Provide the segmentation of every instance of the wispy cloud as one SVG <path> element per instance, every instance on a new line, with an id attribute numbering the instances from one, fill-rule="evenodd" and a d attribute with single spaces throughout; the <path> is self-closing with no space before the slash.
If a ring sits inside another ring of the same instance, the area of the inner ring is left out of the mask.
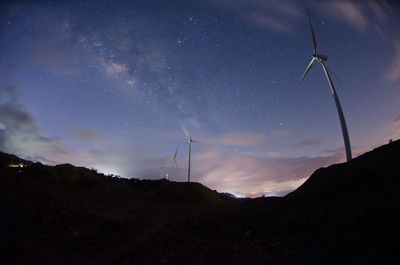
<path id="1" fill-rule="evenodd" d="M 394 122 L 394 125 L 399 126 L 400 126 L 400 115 L 398 116 L 397 116 Z"/>
<path id="2" fill-rule="evenodd" d="M 389 125 L 390 130 L 388 134 L 388 138 L 391 139 L 398 139 L 400 136 L 400 115 L 398 115 L 394 120 L 390 127 Z"/>
<path id="3" fill-rule="evenodd" d="M 235 131 L 237 132 L 233 132 L 215 135 L 211 135 L 201 138 L 201 141 L 207 144 L 217 145 L 238 146 L 244 146 L 253 147 L 262 145 L 263 147 L 268 142 L 265 135 L 253 132 L 239 131 Z"/>
<path id="4" fill-rule="evenodd" d="M 193 177 L 194 181 L 199 181 L 215 189 L 231 192 L 236 194 L 253 195 L 267 194 L 273 191 L 280 190 L 290 191 L 299 185 L 317 168 L 340 162 L 342 158 L 342 154 L 332 154 L 334 155 L 315 157 L 300 157 L 292 158 L 282 157 L 274 158 L 252 157 L 238 157 L 227 159 L 199 160 L 193 162 Z"/>
<path id="5" fill-rule="evenodd" d="M 193 159 L 198 160 L 209 161 L 213 160 L 220 159 L 221 155 L 222 155 L 222 151 L 220 148 L 214 147 L 204 147 L 206 148 L 202 148 L 194 153 L 193 155 Z"/>
<path id="6" fill-rule="evenodd" d="M 189 130 L 189 134 L 191 135 L 193 139 L 200 141 L 201 145 L 224 146 L 231 146 L 254 147 L 264 147 L 267 143 L 267 137 L 264 135 L 259 133 L 248 131 L 235 131 L 224 133 L 216 134 L 212 134 L 198 129 L 196 130 Z M 145 137 L 150 137 L 165 140 L 175 140 L 186 139 L 186 136 L 181 128 L 177 128 L 177 131 L 167 130 L 163 130 L 155 128 L 141 128 L 137 131 Z"/>
<path id="7" fill-rule="evenodd" d="M 372 30 L 376 32 L 380 38 L 386 41 L 390 40 L 392 37 L 392 33 L 385 31 L 386 25 L 384 24 L 388 22 L 388 14 L 392 13 L 392 8 L 387 0 L 378 1 L 374 0 L 356 1 L 358 0 L 330 0 L 328 1 L 314 1 L 310 5 L 313 10 L 336 21 L 344 23 L 360 33 L 367 33 Z"/>
<path id="8" fill-rule="evenodd" d="M 386 0 L 377 1 L 375 0 L 370 0 L 368 1 L 367 2 L 369 7 L 372 12 L 379 20 L 384 21 L 387 19 L 387 15 L 385 11 L 386 10 L 391 8 Z"/>
<path id="9" fill-rule="evenodd" d="M 101 172 L 117 174 L 129 178 L 144 178 L 153 179 L 160 178 L 160 167 L 167 164 L 169 162 L 169 158 L 157 157 L 149 153 L 146 149 L 132 145 L 119 145 L 114 142 L 110 143 L 106 143 L 102 146 L 96 149 L 92 149 L 87 153 L 93 158 L 93 167 L 97 168 Z"/>
<path id="10" fill-rule="evenodd" d="M 295 147 L 305 147 L 318 145 L 322 143 L 322 141 L 318 139 L 311 139 L 307 140 L 304 140 L 295 142 L 292 146 Z"/>
<path id="11" fill-rule="evenodd" d="M 86 129 L 77 129 L 75 133 L 75 137 L 81 140 L 87 141 L 100 140 L 106 139 L 106 136 L 103 134 Z"/>
<path id="12" fill-rule="evenodd" d="M 399 40 L 395 40 L 393 44 L 394 46 L 394 55 L 392 63 L 390 68 L 386 74 L 386 79 L 393 82 L 398 81 L 400 77 L 400 42 Z"/>
<path id="13" fill-rule="evenodd" d="M 257 0 L 218 0 L 212 2 L 212 4 L 233 12 L 240 16 L 246 22 L 264 29 L 282 33 L 289 33 L 294 31 L 297 27 L 299 21 L 305 17 L 305 7 L 309 8 L 313 11 L 327 16 L 336 21 L 340 21 L 350 26 L 359 32 L 366 32 L 373 24 L 378 31 L 381 28 L 380 23 L 386 22 L 387 12 L 391 7 L 386 0 L 381 1 L 369 0 L 363 1 L 341 0 L 315 1 L 317 0 L 306 1 L 308 2 L 303 4 L 293 0 L 277 1 L 273 0 L 269 1 Z M 373 22 L 377 19 L 379 23 Z"/>
<path id="14" fill-rule="evenodd" d="M 253 0 L 248 1 L 244 0 L 218 0 L 216 1 L 212 1 L 212 3 L 222 8 L 230 10 L 238 15 L 246 22 L 267 30 L 270 30 L 283 33 L 287 33 L 292 32 L 295 26 L 295 22 L 301 17 L 301 6 L 296 1 L 290 0 L 273 1 Z"/>
<path id="15" fill-rule="evenodd" d="M 65 142 L 72 141 L 71 139 L 57 139 L 44 137 L 32 117 L 18 101 L 18 90 L 13 87 L 2 85 L 0 89 L 2 98 L 8 98 L 5 103 L 0 105 L 0 123 L 4 125 L 0 129 L 0 149 L 4 151 L 17 154 L 29 159 L 50 163 L 69 162 L 78 165 L 97 168 L 101 172 L 118 174 L 124 177 L 151 178 L 160 178 L 160 166 L 165 166 L 165 172 L 169 172 L 171 163 L 169 157 L 158 156 L 143 147 L 132 144 L 121 145 L 97 132 L 81 128 L 74 133 L 73 140 L 79 147 L 67 148 Z M 238 195 L 257 196 L 264 194 L 271 195 L 282 195 L 300 185 L 316 168 L 343 160 L 343 154 L 335 152 L 319 157 L 275 157 L 247 156 L 238 152 L 236 157 L 226 156 L 226 146 L 240 146 L 252 149 L 266 146 L 267 139 L 262 135 L 251 132 L 231 132 L 217 135 L 204 134 L 208 138 L 203 138 L 204 142 L 194 149 L 192 164 L 193 173 L 192 177 L 194 181 L 200 182 L 214 189 L 234 193 Z M 186 150 L 181 150 L 178 155 L 179 166 L 176 176 L 177 181 L 184 181 L 186 177 Z M 140 132 L 152 133 L 154 137 L 166 134 L 161 131 L 148 129 Z M 174 132 L 166 133 L 167 138 L 173 140 L 184 137 L 183 132 L 181 137 Z M 96 146 L 88 147 L 87 142 L 96 142 Z M 80 148 L 78 143 L 85 143 L 84 147 Z"/>
<path id="16" fill-rule="evenodd" d="M 320 4 L 320 12 L 324 13 L 336 19 L 340 19 L 356 29 L 361 32 L 365 32 L 368 25 L 368 21 L 367 16 L 364 12 L 363 8 L 362 8 L 352 1 L 327 1 Z"/>
<path id="17" fill-rule="evenodd" d="M 43 136 L 33 117 L 28 113 L 19 101 L 19 97 L 18 88 L 0 83 L 0 98 L 4 100 L 0 105 L 0 123 L 4 125 L 0 130 L 0 149 L 5 152 L 16 154 L 35 161 L 50 161 L 45 158 L 46 154 L 48 158 L 60 158 L 66 155 L 66 151 L 62 147 L 61 139 L 51 138 Z"/>

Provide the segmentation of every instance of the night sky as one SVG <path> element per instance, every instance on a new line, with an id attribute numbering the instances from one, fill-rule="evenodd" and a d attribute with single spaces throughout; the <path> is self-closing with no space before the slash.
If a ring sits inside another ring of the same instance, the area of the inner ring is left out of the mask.
<path id="1" fill-rule="evenodd" d="M 186 181 L 188 146 L 182 127 L 186 128 L 199 143 L 192 144 L 192 180 L 219 191 L 248 196 L 284 194 L 298 186 L 318 167 L 345 161 L 342 134 L 334 101 L 321 67 L 316 63 L 300 87 L 298 82 L 312 56 L 312 41 L 305 8 L 310 10 L 316 32 L 320 53 L 328 55 L 327 65 L 334 73 L 334 81 L 345 114 L 354 156 L 400 137 L 400 4 L 388 1 L 272 1 L 253 0 L 167 1 L 138 1 L 67 1 L 1 2 L 0 7 L 0 150 L 47 164 L 67 163 L 94 168 L 101 172 L 136 178 L 160 178 L 160 167 L 165 167 L 165 173 L 171 174 L 172 162 L 170 158 L 179 146 L 177 181 Z"/>

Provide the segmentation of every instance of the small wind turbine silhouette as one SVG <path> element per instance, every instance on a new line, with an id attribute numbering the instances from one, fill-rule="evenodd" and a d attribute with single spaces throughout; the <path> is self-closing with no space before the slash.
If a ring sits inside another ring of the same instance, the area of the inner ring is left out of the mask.
<path id="1" fill-rule="evenodd" d="M 312 35 L 313 45 L 313 56 L 302 77 L 299 82 L 299 86 L 300 85 L 309 71 L 313 65 L 315 61 L 318 61 L 321 65 L 324 71 L 331 89 L 336 105 L 340 121 L 344 142 L 346 154 L 347 161 L 350 161 L 352 158 L 351 150 L 350 141 L 346 124 L 342 108 L 335 88 L 329 73 L 328 69 L 324 63 L 329 58 L 325 55 L 319 54 L 317 52 L 317 44 L 313 27 L 310 15 L 308 12 L 308 18 Z"/>
<path id="2" fill-rule="evenodd" d="M 161 173 L 160 171 L 161 175 L 161 179 L 165 178 L 164 177 L 164 167 L 160 167 Z"/>
<path id="3" fill-rule="evenodd" d="M 190 182 L 190 177 L 191 161 L 191 145 L 192 141 L 194 143 L 199 142 L 197 141 L 192 139 L 191 136 L 187 130 L 183 127 L 182 128 L 183 130 L 188 139 L 189 148 L 188 167 L 188 182 Z"/>
<path id="4" fill-rule="evenodd" d="M 176 160 L 179 146 L 178 148 L 177 146 L 175 154 L 171 158 L 173 164 L 172 171 L 172 181 L 174 181 L 175 173 L 175 167 L 177 167 L 177 162 Z"/>

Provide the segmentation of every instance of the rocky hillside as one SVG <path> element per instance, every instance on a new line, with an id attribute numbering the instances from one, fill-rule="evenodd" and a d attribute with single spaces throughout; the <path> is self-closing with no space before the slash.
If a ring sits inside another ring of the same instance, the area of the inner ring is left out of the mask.
<path id="1" fill-rule="evenodd" d="M 315 171 L 306 182 L 293 192 L 287 195 L 288 198 L 305 199 L 326 199 L 333 200 L 344 196 L 354 197 L 356 193 L 360 196 L 363 194 L 369 196 L 376 193 L 387 194 L 397 193 L 400 182 L 399 166 L 400 164 L 400 141 L 396 141 L 389 144 L 382 146 L 353 159 L 347 163 L 333 165 L 326 168 L 321 168 Z"/>
<path id="2" fill-rule="evenodd" d="M 94 170 L 66 165 L 51 167 L 36 163 L 23 168 L 10 168 L 6 166 L 16 158 L 0 153 L 0 229 L 1 239 L 0 247 L 3 251 L 2 264 L 305 264 L 399 264 L 398 245 L 400 234 L 400 207 L 398 202 L 400 142 L 396 141 L 367 153 L 349 162 L 319 169 L 298 189 L 282 198 L 263 198 L 240 200 L 213 191 L 197 183 L 174 183 L 164 180 L 158 181 L 116 178 L 99 174 Z"/>

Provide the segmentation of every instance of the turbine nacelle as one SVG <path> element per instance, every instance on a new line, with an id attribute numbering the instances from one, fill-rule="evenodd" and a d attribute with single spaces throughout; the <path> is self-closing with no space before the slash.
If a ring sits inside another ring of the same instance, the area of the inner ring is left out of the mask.
<path id="1" fill-rule="evenodd" d="M 194 140 L 191 138 L 189 138 L 188 141 L 188 143 L 198 143 L 199 141 L 198 140 Z"/>
<path id="2" fill-rule="evenodd" d="M 326 61 L 328 60 L 328 56 L 320 54 L 315 54 L 312 56 L 320 61 Z"/>
<path id="3" fill-rule="evenodd" d="M 188 139 L 188 142 L 189 144 L 193 142 L 199 142 L 197 141 L 192 139 L 190 133 L 183 127 L 181 127 L 185 134 Z"/>

